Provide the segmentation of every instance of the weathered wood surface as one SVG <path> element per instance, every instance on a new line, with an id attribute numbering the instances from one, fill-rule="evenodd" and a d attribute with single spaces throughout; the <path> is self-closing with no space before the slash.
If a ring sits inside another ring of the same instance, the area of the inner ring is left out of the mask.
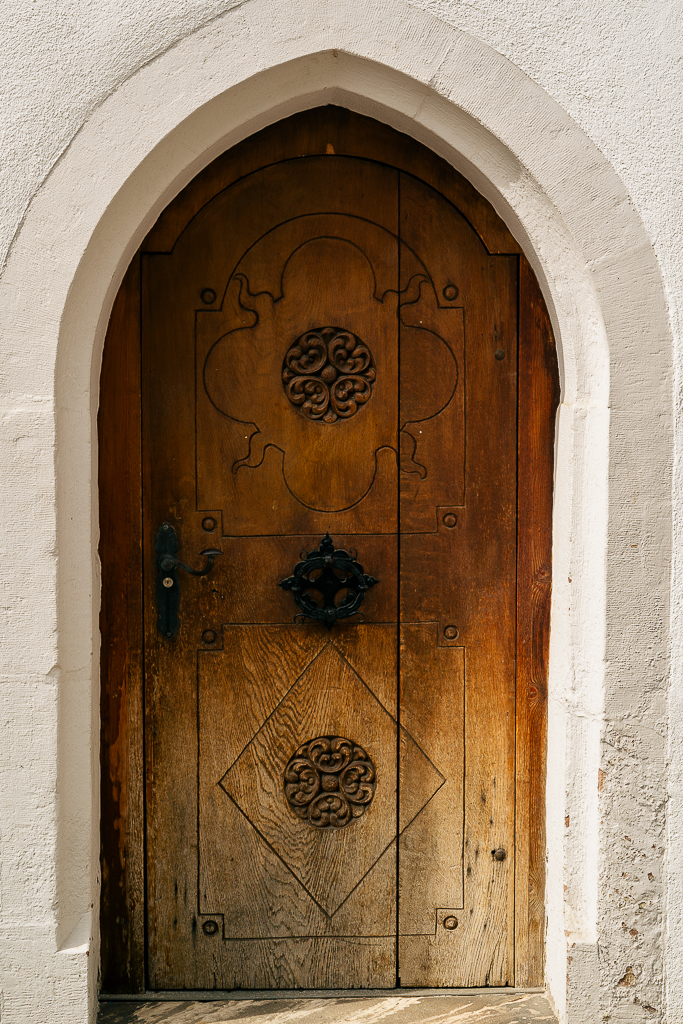
<path id="1" fill-rule="evenodd" d="M 142 316 L 145 534 L 150 537 L 165 519 L 177 529 L 188 563 L 206 544 L 204 521 L 210 511 L 223 526 L 214 533 L 223 553 L 210 577 L 200 580 L 182 577 L 181 631 L 171 644 L 156 631 L 154 575 L 146 580 L 146 639 L 148 966 L 152 988 L 362 987 L 395 984 L 396 722 L 379 698 L 396 707 L 397 533 L 397 459 L 377 481 L 377 451 L 398 449 L 398 328 L 397 172 L 372 163 L 327 156 L 266 166 L 206 204 L 169 255 L 143 255 Z M 318 828 L 296 817 L 284 797 L 284 770 L 298 748 L 317 737 L 343 737 L 367 750 L 380 781 L 368 812 L 344 828 Z M 302 550 L 315 550 L 327 529 L 338 547 L 357 549 L 366 569 L 382 579 L 365 601 L 365 625 L 339 624 L 331 634 L 320 624 L 290 625 L 297 607 L 277 583 L 291 574 Z M 375 369 L 369 396 L 356 410 L 331 400 L 320 420 L 292 401 L 283 366 L 291 349 L 294 382 L 316 361 L 362 385 L 368 358 Z M 215 294 L 214 310 L 202 309 L 201 293 L 209 286 Z M 209 627 L 217 636 L 209 646 L 201 640 Z M 310 352 L 296 343 L 305 335 L 312 339 Z M 344 329 L 326 341 L 323 329 Z"/>
<path id="2" fill-rule="evenodd" d="M 175 199 L 152 230 L 114 308 L 105 353 L 101 427 L 123 442 L 100 459 L 103 564 L 117 569 L 102 602 L 112 640 L 103 664 L 103 942 L 103 975 L 108 990 L 156 988 L 305 987 L 452 985 L 538 984 L 543 981 L 545 735 L 553 444 L 558 372 L 547 312 L 526 260 L 491 206 L 443 161 L 386 126 L 337 108 L 320 108 L 271 127 L 218 159 Z M 329 734 L 358 729 L 352 740 L 369 746 L 378 771 L 377 793 L 364 816 L 331 839 L 285 828 L 282 764 L 316 724 Z M 355 414 L 312 423 L 288 397 L 282 361 L 299 336 L 322 327 L 343 328 L 371 349 L 373 375 Z M 338 546 L 357 548 L 366 571 L 382 578 L 365 601 L 366 625 L 292 625 L 293 597 L 275 586 L 328 528 Z M 181 559 L 197 566 L 204 546 L 223 549 L 211 576 L 197 580 L 181 573 L 181 633 L 171 645 L 156 633 L 153 538 L 164 519 L 179 530 Z M 140 561 L 145 567 L 148 976 L 143 978 Z M 142 394 L 144 525 L 140 536 L 140 389 Z"/>
<path id="3" fill-rule="evenodd" d="M 139 277 L 140 261 L 137 255 L 128 269 L 112 310 L 102 365 L 100 406 L 98 419 L 99 453 L 100 552 L 102 583 L 100 622 L 101 642 L 101 808 L 102 831 L 101 940 L 102 984 L 110 991 L 134 992 L 144 988 L 144 890 L 142 590 L 140 391 Z"/>
<path id="4" fill-rule="evenodd" d="M 556 352 L 550 320 L 540 289 L 526 258 L 520 258 L 520 325 L 518 541 L 517 647 L 516 890 L 516 985 L 536 985 L 544 977 L 546 832 L 545 827 L 545 785 L 547 750 L 548 665 L 552 568 L 552 518 L 555 421 L 559 399 L 559 377 Z"/>
<path id="5" fill-rule="evenodd" d="M 457 385 L 448 405 L 440 394 L 428 420 L 407 424 L 416 443 L 412 466 L 402 462 L 401 528 L 407 520 L 406 533 L 401 532 L 401 621 L 432 621 L 431 645 L 422 644 L 409 672 L 401 677 L 402 720 L 409 730 L 419 720 L 421 741 L 441 769 L 448 744 L 463 745 L 460 809 L 439 805 L 446 788 L 401 839 L 399 855 L 399 974 L 402 985 L 502 985 L 514 982 L 514 840 L 516 524 L 517 475 L 517 258 L 490 255 L 465 219 L 427 185 L 402 174 L 400 192 L 401 240 L 422 259 L 434 284 L 436 306 L 426 301 L 410 306 L 410 323 L 436 335 L 450 337 L 440 321 L 461 306 L 465 329 L 457 366 Z M 401 408 L 424 409 L 446 371 L 421 372 L 417 358 L 401 395 Z M 451 683 L 457 689 L 455 663 L 444 671 L 444 647 L 459 655 L 463 673 L 458 707 L 447 722 L 438 718 Z M 447 416 L 457 394 L 464 407 L 462 430 L 449 423 L 430 452 L 421 435 Z M 413 505 L 430 508 L 431 518 L 415 516 Z M 491 856 L 496 848 L 506 851 L 503 862 Z M 428 868 L 431 878 L 423 882 L 420 875 Z M 401 775 L 400 790 L 410 785 Z M 448 490 L 448 477 L 458 489 Z"/>

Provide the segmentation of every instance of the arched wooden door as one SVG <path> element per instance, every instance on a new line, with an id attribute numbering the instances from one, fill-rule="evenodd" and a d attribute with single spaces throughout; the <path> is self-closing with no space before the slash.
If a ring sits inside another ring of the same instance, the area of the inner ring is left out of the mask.
<path id="1" fill-rule="evenodd" d="M 273 126 L 216 160 L 169 205 L 133 261 L 113 310 L 103 364 L 100 435 L 103 674 L 103 985 L 106 991 L 537 985 L 542 979 L 546 665 L 556 361 L 546 310 L 526 260 L 493 209 L 448 165 L 384 125 L 337 108 L 320 108 Z"/>

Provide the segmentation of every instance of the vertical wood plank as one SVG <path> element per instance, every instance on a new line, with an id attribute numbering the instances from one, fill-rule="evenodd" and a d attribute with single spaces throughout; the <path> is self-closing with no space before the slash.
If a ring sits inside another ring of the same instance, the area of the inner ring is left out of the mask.
<path id="1" fill-rule="evenodd" d="M 441 394 L 433 412 L 428 403 L 446 377 L 447 361 L 437 376 L 423 353 L 429 351 L 429 338 L 419 339 L 421 358 L 412 360 L 412 374 L 401 373 L 403 408 L 417 411 L 406 416 L 417 445 L 410 471 L 422 464 L 423 479 L 402 489 L 401 524 L 406 518 L 412 527 L 401 539 L 401 621 L 435 620 L 431 652 L 421 659 L 420 674 L 401 675 L 401 702 L 410 710 L 412 701 L 426 708 L 434 695 L 445 701 L 448 690 L 439 674 L 439 645 L 459 647 L 464 674 L 464 721 L 451 718 L 450 728 L 462 732 L 464 744 L 463 819 L 455 822 L 453 813 L 443 814 L 431 836 L 419 825 L 400 839 L 399 888 L 400 917 L 400 973 L 402 986 L 512 985 L 514 978 L 514 874 L 517 395 L 517 257 L 490 255 L 461 213 L 423 183 L 401 175 L 401 238 L 422 262 L 429 277 L 436 311 L 431 314 L 421 287 L 422 304 L 414 303 L 410 322 L 430 330 L 433 338 L 449 329 L 454 305 L 464 324 L 463 345 L 450 347 L 458 359 L 457 385 L 449 404 L 461 395 L 465 430 L 445 430 L 435 455 L 441 472 L 423 454 L 422 432 L 428 425 L 424 410 L 437 420 L 448 411 Z M 434 870 L 430 852 L 448 848 L 437 873 L 452 883 L 441 887 L 441 903 L 423 908 L 431 917 L 431 934 L 427 934 L 426 917 L 414 928 L 413 893 L 434 888 L 416 878 L 416 863 L 420 872 Z M 422 491 L 432 504 L 431 533 L 412 532 L 419 524 L 409 510 Z M 459 504 L 456 491 L 448 491 L 440 481 L 457 478 L 465 464 Z M 406 874 L 401 863 L 401 851 L 422 842 L 421 857 L 405 858 Z M 456 871 L 464 868 L 464 886 L 456 885 Z M 449 775 L 445 761 L 435 757 L 435 766 Z M 505 849 L 504 860 L 493 858 L 493 849 Z"/>
<path id="2" fill-rule="evenodd" d="M 143 764 L 141 510 L 140 376 L 139 289 L 140 259 L 137 255 L 128 269 L 112 310 L 103 357 L 98 421 L 99 437 L 100 552 L 102 583 L 100 622 L 101 638 L 101 868 L 101 975 L 103 988 L 111 992 L 144 992 Z"/>
<path id="3" fill-rule="evenodd" d="M 520 263 L 519 349 L 519 380 L 518 602 L 516 855 L 516 985 L 535 986 L 544 984 L 545 894 L 545 784 L 546 770 L 548 659 L 551 591 L 552 521 L 555 419 L 559 398 L 559 382 L 556 350 L 548 314 L 540 289 L 527 260 L 522 255 Z"/>

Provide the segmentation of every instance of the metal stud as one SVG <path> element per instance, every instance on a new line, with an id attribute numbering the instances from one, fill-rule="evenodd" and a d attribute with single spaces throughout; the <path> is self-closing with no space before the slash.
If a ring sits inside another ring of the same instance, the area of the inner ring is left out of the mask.
<path id="1" fill-rule="evenodd" d="M 495 352 L 495 359 L 500 361 L 504 359 L 506 354 L 504 350 L 502 349 L 497 349 Z"/>
<path id="2" fill-rule="evenodd" d="M 456 640 L 459 635 L 459 631 L 456 626 L 452 625 L 448 625 L 443 629 L 444 637 L 448 640 Z"/>
<path id="3" fill-rule="evenodd" d="M 201 301 L 208 305 L 209 305 L 215 302 L 216 298 L 216 292 L 210 288 L 206 288 L 201 291 L 200 295 Z"/>
<path id="4" fill-rule="evenodd" d="M 506 859 L 506 853 L 505 849 L 501 848 L 496 849 L 491 852 L 493 857 L 496 861 L 501 862 Z"/>
<path id="5" fill-rule="evenodd" d="M 442 521 L 445 526 L 449 528 L 454 528 L 457 523 L 457 516 L 451 513 L 449 513 L 444 515 Z"/>
<path id="6" fill-rule="evenodd" d="M 208 629 L 203 632 L 202 637 L 202 641 L 206 644 L 212 644 L 216 641 L 217 635 L 215 631 L 210 629 Z"/>
<path id="7" fill-rule="evenodd" d="M 208 936 L 212 936 L 218 933 L 219 928 L 217 922 L 212 920 L 208 920 L 202 923 L 202 928 L 203 932 Z"/>
<path id="8" fill-rule="evenodd" d="M 205 532 L 211 532 L 215 530 L 217 525 L 216 519 L 212 517 L 207 517 L 202 520 L 202 527 Z"/>
<path id="9" fill-rule="evenodd" d="M 447 930 L 454 930 L 458 925 L 458 919 L 454 916 L 446 916 L 443 921 L 443 927 Z"/>
<path id="10" fill-rule="evenodd" d="M 454 301 L 457 297 L 459 293 L 459 289 L 453 284 L 449 284 L 443 289 L 442 293 L 444 298 L 448 301 Z"/>

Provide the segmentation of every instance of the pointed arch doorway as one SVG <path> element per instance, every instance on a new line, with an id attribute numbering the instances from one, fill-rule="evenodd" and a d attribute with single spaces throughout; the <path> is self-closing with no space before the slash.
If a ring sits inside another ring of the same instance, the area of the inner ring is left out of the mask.
<path id="1" fill-rule="evenodd" d="M 555 352 L 546 308 L 525 256 L 491 206 L 456 172 L 427 149 L 383 124 L 337 107 L 297 114 L 245 141 L 209 165 L 166 209 L 132 262 L 113 308 L 104 354 L 99 422 L 102 595 L 102 981 L 106 991 L 535 985 L 543 983 L 545 738 L 554 418 L 558 394 Z"/>

